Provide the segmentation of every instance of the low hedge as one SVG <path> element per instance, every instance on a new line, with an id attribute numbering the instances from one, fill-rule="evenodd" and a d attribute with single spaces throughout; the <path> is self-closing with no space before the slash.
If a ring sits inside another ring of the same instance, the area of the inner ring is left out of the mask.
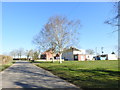
<path id="1" fill-rule="evenodd" d="M 13 58 L 13 60 L 29 60 L 26 58 Z"/>
<path id="2" fill-rule="evenodd" d="M 0 64 L 2 65 L 3 64 L 7 64 L 13 61 L 13 58 L 10 56 L 0 55 Z"/>
<path id="3" fill-rule="evenodd" d="M 0 55 L 0 72 L 12 65 L 14 62 L 13 63 L 13 58 L 10 56 Z"/>

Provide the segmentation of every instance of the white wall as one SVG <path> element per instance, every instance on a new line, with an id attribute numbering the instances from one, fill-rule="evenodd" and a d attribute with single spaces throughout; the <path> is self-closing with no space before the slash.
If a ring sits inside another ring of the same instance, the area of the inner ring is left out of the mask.
<path id="1" fill-rule="evenodd" d="M 80 51 L 73 51 L 73 54 L 82 54 L 82 52 Z"/>
<path id="2" fill-rule="evenodd" d="M 74 49 L 73 54 L 85 54 L 85 50 L 81 49 L 80 51 L 75 51 Z"/>
<path id="3" fill-rule="evenodd" d="M 80 49 L 82 52 L 82 54 L 86 54 L 85 50 L 81 49 Z"/>
<path id="4" fill-rule="evenodd" d="M 118 57 L 114 54 L 108 54 L 108 60 L 118 60 Z"/>
<path id="5" fill-rule="evenodd" d="M 85 56 L 81 56 L 81 61 L 85 61 Z"/>
<path id="6" fill-rule="evenodd" d="M 94 55 L 86 55 L 86 59 L 89 60 L 93 60 Z"/>

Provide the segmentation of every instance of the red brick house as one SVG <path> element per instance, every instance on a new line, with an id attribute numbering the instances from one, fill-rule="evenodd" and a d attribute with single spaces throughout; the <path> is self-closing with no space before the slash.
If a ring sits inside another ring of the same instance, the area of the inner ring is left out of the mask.
<path id="1" fill-rule="evenodd" d="M 53 59 L 57 59 L 58 56 L 59 58 L 59 54 L 52 54 L 52 50 L 50 49 L 46 51 L 41 54 L 41 59 L 52 60 L 53 56 L 55 58 Z"/>
<path id="2" fill-rule="evenodd" d="M 46 51 L 41 54 L 41 59 L 45 59 L 48 60 L 52 59 L 53 55 L 52 54 L 52 49 L 51 51 L 50 49 Z"/>

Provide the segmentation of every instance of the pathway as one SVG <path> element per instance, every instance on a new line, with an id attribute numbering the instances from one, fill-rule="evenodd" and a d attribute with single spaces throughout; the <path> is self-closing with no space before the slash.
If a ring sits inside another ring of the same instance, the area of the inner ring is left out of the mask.
<path id="1" fill-rule="evenodd" d="M 16 63 L 7 69 L 0 73 L 1 76 L 2 74 L 2 78 L 0 78 L 0 81 L 2 81 L 2 88 L 77 88 L 76 86 L 61 79 L 49 72 L 32 64 L 26 61 L 17 61 Z"/>

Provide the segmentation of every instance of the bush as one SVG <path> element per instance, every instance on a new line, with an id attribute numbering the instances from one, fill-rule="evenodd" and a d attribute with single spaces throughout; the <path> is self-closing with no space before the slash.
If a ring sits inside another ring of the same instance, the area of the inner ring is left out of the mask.
<path id="1" fill-rule="evenodd" d="M 13 58 L 10 56 L 0 55 L 0 64 L 5 64 L 9 63 L 13 61 Z"/>

